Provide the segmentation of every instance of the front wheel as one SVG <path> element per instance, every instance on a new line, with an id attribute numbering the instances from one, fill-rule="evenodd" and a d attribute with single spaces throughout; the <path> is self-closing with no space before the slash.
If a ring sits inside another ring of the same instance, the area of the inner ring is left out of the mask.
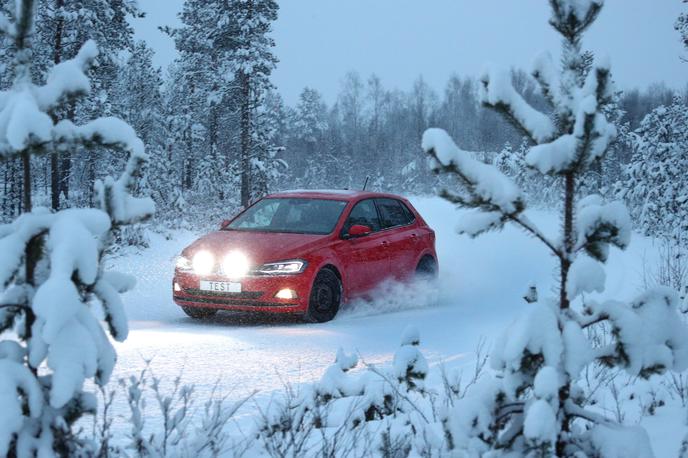
<path id="1" fill-rule="evenodd" d="M 213 316 L 217 313 L 217 309 L 202 308 L 196 307 L 182 307 L 182 310 L 190 317 L 194 319 L 207 319 Z"/>
<path id="2" fill-rule="evenodd" d="M 304 318 L 310 322 L 326 322 L 332 320 L 338 312 L 341 300 L 341 283 L 338 277 L 332 270 L 325 268 L 318 273 L 316 277 L 310 294 L 308 310 Z"/>

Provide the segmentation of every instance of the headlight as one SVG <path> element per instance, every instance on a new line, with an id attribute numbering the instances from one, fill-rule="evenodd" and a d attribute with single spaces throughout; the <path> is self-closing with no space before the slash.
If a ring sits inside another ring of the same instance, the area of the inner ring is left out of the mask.
<path id="1" fill-rule="evenodd" d="M 304 260 L 290 260 L 288 261 L 278 262 L 272 263 L 268 263 L 261 266 L 257 269 L 259 273 L 264 274 L 272 275 L 287 274 L 295 274 L 303 272 L 307 264 Z"/>
<path id="2" fill-rule="evenodd" d="M 237 278 L 245 276 L 249 271 L 250 267 L 248 258 L 242 253 L 238 251 L 234 251 L 227 254 L 223 260 L 222 267 L 223 274 L 231 278 Z"/>
<path id="3" fill-rule="evenodd" d="M 192 265 L 194 270 L 196 274 L 205 275 L 211 273 L 214 267 L 214 257 L 210 252 L 206 251 L 200 251 L 195 254 L 192 261 Z"/>
<path id="4" fill-rule="evenodd" d="M 176 262 L 176 268 L 180 270 L 189 271 L 193 269 L 192 261 L 188 258 L 181 255 L 177 257 Z"/>

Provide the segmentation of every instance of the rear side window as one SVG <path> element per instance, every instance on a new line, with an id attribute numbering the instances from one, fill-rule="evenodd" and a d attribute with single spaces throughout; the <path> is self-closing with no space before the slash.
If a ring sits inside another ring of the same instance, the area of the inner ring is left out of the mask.
<path id="1" fill-rule="evenodd" d="M 358 202 L 353 208 L 343 228 L 343 233 L 347 234 L 351 226 L 356 225 L 364 225 L 370 227 L 373 232 L 379 231 L 381 227 L 374 201 L 372 199 L 369 199 Z"/>
<path id="2" fill-rule="evenodd" d="M 384 198 L 382 199 L 377 199 L 377 204 L 380 214 L 381 223 L 383 228 L 387 228 L 406 225 L 411 223 L 414 218 L 412 214 L 403 203 L 394 199 Z"/>

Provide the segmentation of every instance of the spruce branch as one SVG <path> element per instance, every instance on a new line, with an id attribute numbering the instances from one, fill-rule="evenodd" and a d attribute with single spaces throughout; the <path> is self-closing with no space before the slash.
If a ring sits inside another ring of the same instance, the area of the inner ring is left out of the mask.
<path id="1" fill-rule="evenodd" d="M 526 232 L 545 244 L 556 257 L 561 258 L 563 254 L 560 249 L 539 230 L 535 224 L 522 214 L 525 209 L 525 203 L 521 200 L 517 201 L 516 210 L 512 212 L 507 212 L 500 206 L 476 193 L 475 190 L 476 183 L 472 180 L 457 167 L 455 163 L 444 164 L 440 161 L 434 148 L 426 151 L 436 162 L 435 170 L 441 173 L 448 173 L 456 176 L 459 180 L 468 190 L 471 197 L 467 198 L 451 192 L 446 189 L 440 190 L 439 196 L 463 208 L 479 208 L 486 212 L 494 212 L 500 214 L 502 223 L 509 221 L 515 224 Z"/>

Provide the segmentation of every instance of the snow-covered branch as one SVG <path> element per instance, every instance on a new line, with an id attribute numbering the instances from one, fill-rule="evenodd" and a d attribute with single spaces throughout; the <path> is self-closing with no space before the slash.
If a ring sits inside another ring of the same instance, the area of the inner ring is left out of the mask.
<path id="1" fill-rule="evenodd" d="M 480 98 L 482 103 L 502 113 L 513 123 L 515 127 L 522 131 L 537 144 L 545 143 L 550 141 L 556 136 L 556 128 L 552 120 L 546 115 L 531 107 L 513 87 L 510 74 L 505 71 L 488 70 L 480 77 Z"/>

